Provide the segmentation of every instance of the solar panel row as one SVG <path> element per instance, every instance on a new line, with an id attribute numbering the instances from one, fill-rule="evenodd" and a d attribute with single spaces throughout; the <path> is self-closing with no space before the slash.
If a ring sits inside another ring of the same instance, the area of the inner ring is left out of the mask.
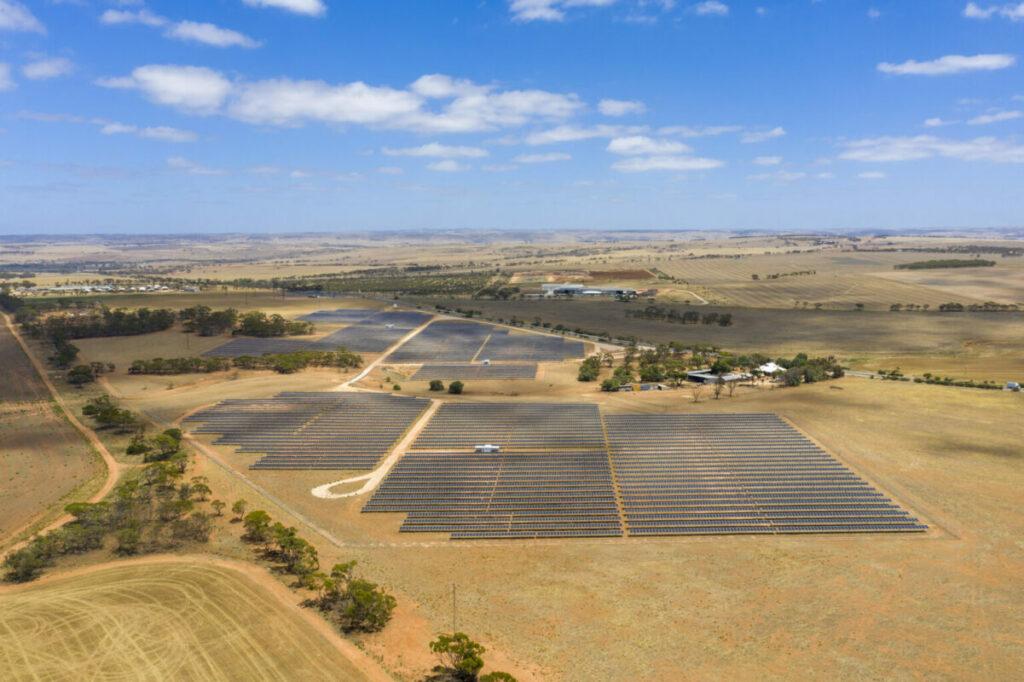
<path id="1" fill-rule="evenodd" d="M 469 379 L 488 380 L 502 380 L 531 379 L 535 378 L 537 371 L 537 363 L 521 364 L 490 364 L 450 363 L 446 364 L 436 363 L 422 365 L 413 376 L 412 380 L 465 380 Z"/>
<path id="2" fill-rule="evenodd" d="M 584 357 L 584 342 L 543 335 L 511 332 L 506 328 L 471 321 L 453 320 L 438 320 L 391 354 L 388 359 L 396 363 L 439 362 L 469 362 L 475 359 L 488 359 L 502 361 L 555 361 Z"/>
<path id="3" fill-rule="evenodd" d="M 373 393 L 297 392 L 280 394 L 274 398 L 251 400 L 228 400 L 190 416 L 187 420 L 202 423 L 194 432 L 221 434 L 215 443 L 238 446 L 239 451 L 265 453 L 251 468 L 258 469 L 372 469 L 430 404 L 428 400 Z"/>

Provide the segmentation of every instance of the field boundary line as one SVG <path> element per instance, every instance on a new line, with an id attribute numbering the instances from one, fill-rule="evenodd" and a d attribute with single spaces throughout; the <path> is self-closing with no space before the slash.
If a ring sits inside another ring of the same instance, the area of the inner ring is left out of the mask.
<path id="1" fill-rule="evenodd" d="M 275 579 L 260 565 L 209 554 L 158 554 L 147 556 L 114 560 L 61 572 L 51 572 L 30 583 L 5 585 L 0 585 L 0 594 L 27 591 L 36 586 L 124 567 L 169 564 L 195 565 L 200 564 L 226 569 L 242 575 L 256 587 L 299 616 L 318 633 L 325 637 L 342 656 L 347 659 L 372 682 L 393 682 L 394 678 L 389 674 L 371 657 L 352 642 L 338 634 L 329 623 L 316 613 L 297 604 L 293 601 L 296 596 L 288 587 Z"/>
<path id="2" fill-rule="evenodd" d="M 56 403 L 61 409 L 65 418 L 85 439 L 100 456 L 107 470 L 107 477 L 100 489 L 89 498 L 86 502 L 95 503 L 101 501 L 113 490 L 122 472 L 122 466 L 112 455 L 93 430 L 85 426 L 73 413 L 64 399 L 50 379 L 45 369 L 24 340 L 7 314 L 3 313 L 5 325 L 18 343 Z M 71 515 L 65 513 L 38 531 L 37 535 L 49 532 L 64 525 L 73 519 Z M 7 553 L 13 553 L 29 543 L 27 538 L 7 549 Z M 18 530 L 10 536 L 15 537 L 33 525 L 29 523 Z"/>

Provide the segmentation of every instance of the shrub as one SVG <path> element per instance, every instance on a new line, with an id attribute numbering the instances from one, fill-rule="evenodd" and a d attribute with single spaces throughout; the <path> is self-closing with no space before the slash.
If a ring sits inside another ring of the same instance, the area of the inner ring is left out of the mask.
<path id="1" fill-rule="evenodd" d="M 463 393 L 464 387 L 463 382 L 459 381 L 454 381 L 449 384 L 448 393 L 454 395 L 459 395 Z"/>
<path id="2" fill-rule="evenodd" d="M 444 383 L 440 380 L 435 379 L 429 382 L 429 390 L 436 392 L 444 391 L 445 389 Z"/>

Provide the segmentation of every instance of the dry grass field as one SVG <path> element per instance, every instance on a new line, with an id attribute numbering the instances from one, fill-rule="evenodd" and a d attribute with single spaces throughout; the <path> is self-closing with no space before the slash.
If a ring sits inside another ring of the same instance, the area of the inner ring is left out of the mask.
<path id="1" fill-rule="evenodd" d="M 1017 580 L 1024 568 L 1024 522 L 1015 505 L 1023 485 L 1021 395 L 850 379 L 796 389 L 740 392 L 733 398 L 692 404 L 688 393 L 590 395 L 612 411 L 772 411 L 781 414 L 928 523 L 933 530 L 921 537 L 859 536 L 727 537 L 605 540 L 452 542 L 443 535 L 400 535 L 400 515 L 360 515 L 361 499 L 326 501 L 309 496 L 309 488 L 334 476 L 307 472 L 245 472 L 334 535 L 368 572 L 413 602 L 432 628 L 444 629 L 451 620 L 451 584 L 459 586 L 458 627 L 477 634 L 525 668 L 535 667 L 543 679 L 590 680 L 785 677 L 798 670 L 806 679 L 869 678 L 1009 679 L 1024 665 L 1024 597 Z"/>
<path id="2" fill-rule="evenodd" d="M 266 578 L 257 583 L 250 570 L 243 572 L 236 565 L 188 557 L 153 557 L 135 561 L 102 565 L 32 585 L 0 590 L 0 665 L 5 680 L 123 680 L 127 679 L 256 680 L 373 680 L 337 646 L 337 638 L 317 627 L 296 607 L 272 592 Z"/>
<path id="3" fill-rule="evenodd" d="M 49 393 L 6 325 L 0 324 L 0 365 L 3 379 L 0 383 L 0 512 L 0 547 L 8 545 L 25 526 L 40 524 L 63 507 L 72 498 L 85 498 L 102 483 L 104 471 L 98 457 L 80 435 L 66 420 L 51 400 Z"/>

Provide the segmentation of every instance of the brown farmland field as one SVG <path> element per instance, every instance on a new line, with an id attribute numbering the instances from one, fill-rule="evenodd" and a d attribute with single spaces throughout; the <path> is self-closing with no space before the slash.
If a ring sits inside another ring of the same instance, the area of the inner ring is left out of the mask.
<path id="1" fill-rule="evenodd" d="M 0 666 L 7 679 L 82 679 L 323 680 L 387 679 L 350 645 L 339 645 L 337 636 L 312 623 L 303 611 L 287 602 L 293 598 L 286 589 L 283 598 L 271 589 L 285 589 L 264 576 L 253 576 L 264 569 L 194 557 L 154 557 L 135 561 L 107 564 L 24 587 L 2 589 L 0 603 Z"/>
<path id="2" fill-rule="evenodd" d="M 80 435 L 66 420 L 50 397 L 47 389 L 6 325 L 0 324 L 0 365 L 3 379 L 0 383 L 0 500 L 0 546 L 10 543 L 16 534 L 30 524 L 40 523 L 75 498 L 85 498 L 102 483 L 103 470 L 98 457 Z"/>

